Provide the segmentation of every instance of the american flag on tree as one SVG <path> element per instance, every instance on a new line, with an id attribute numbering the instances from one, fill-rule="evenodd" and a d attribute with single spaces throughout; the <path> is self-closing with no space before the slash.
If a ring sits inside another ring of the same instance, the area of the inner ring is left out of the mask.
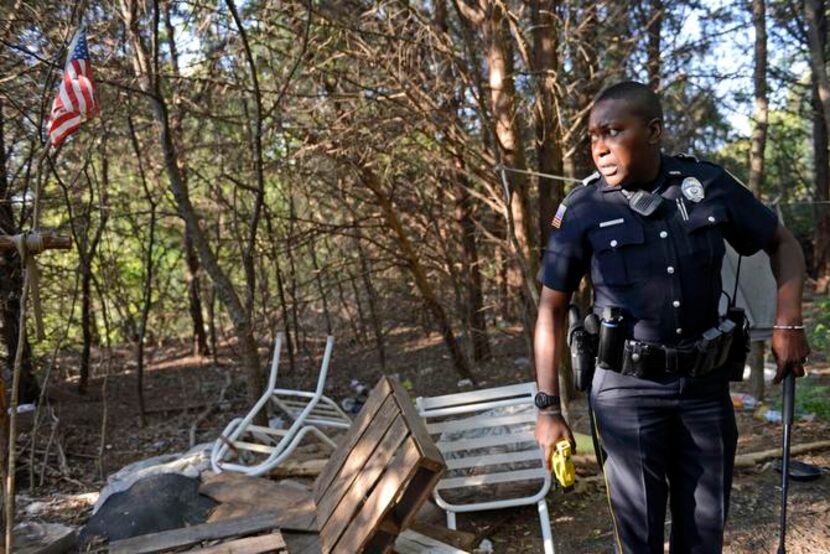
<path id="1" fill-rule="evenodd" d="M 53 102 L 48 128 L 49 142 L 56 147 L 61 145 L 64 140 L 78 129 L 83 122 L 93 117 L 99 108 L 86 39 L 85 31 L 81 29 L 75 35 L 69 47 L 67 59 L 62 80 L 58 88 L 56 96 Z"/>

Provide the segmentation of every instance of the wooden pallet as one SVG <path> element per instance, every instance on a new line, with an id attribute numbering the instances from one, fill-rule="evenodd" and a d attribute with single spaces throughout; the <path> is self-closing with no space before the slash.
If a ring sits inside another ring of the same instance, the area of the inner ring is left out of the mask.
<path id="1" fill-rule="evenodd" d="M 398 534 L 411 524 L 419 508 L 427 500 L 446 467 L 443 458 L 431 439 L 422 420 L 415 411 L 408 393 L 397 380 L 383 377 L 374 388 L 359 415 L 316 481 L 313 489 L 321 553 L 390 552 Z"/>
<path id="2" fill-rule="evenodd" d="M 207 524 L 132 538 L 110 544 L 110 552 L 153 552 L 232 536 L 240 537 L 231 552 L 253 552 L 270 545 L 275 552 L 284 547 L 283 538 L 291 554 L 326 554 L 389 553 L 401 531 L 411 525 L 417 512 L 430 495 L 446 467 L 442 456 L 430 437 L 407 392 L 397 381 L 383 377 L 374 388 L 359 415 L 316 479 L 313 491 L 301 491 L 260 478 L 254 478 L 232 473 L 205 474 L 200 492 L 220 502 Z M 278 528 L 282 534 L 270 533 Z"/>

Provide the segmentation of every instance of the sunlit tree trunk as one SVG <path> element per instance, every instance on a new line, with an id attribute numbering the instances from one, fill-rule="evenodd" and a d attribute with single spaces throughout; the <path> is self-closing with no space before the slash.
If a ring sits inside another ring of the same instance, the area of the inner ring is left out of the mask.
<path id="1" fill-rule="evenodd" d="M 767 136 L 768 118 L 767 81 L 767 45 L 765 0 L 752 0 L 752 15 L 755 32 L 754 98 L 755 107 L 753 119 L 754 124 L 751 141 L 750 156 L 750 167 L 748 185 L 754 194 L 760 198 L 764 180 L 765 148 Z M 764 396 L 764 350 L 765 346 L 763 341 L 756 341 L 751 344 L 751 353 L 749 357 L 751 371 L 750 376 L 750 393 L 761 401 Z"/>
<path id="2" fill-rule="evenodd" d="M 824 0 L 805 0 L 804 7 L 811 63 L 815 119 L 814 123 L 813 144 L 815 160 L 815 198 L 819 201 L 827 201 L 829 196 L 828 191 L 828 133 L 830 129 L 830 82 L 826 68 L 827 25 L 826 6 Z M 817 204 L 816 209 L 817 224 L 814 242 L 815 250 L 816 284 L 817 291 L 826 293 L 830 284 L 830 211 L 827 204 Z M 817 121 L 820 116 L 821 124 Z"/>
<path id="3" fill-rule="evenodd" d="M 193 239 L 186 225 L 183 235 L 185 266 L 185 278 L 188 294 L 188 309 L 191 319 L 193 332 L 192 351 L 194 355 L 205 355 L 209 354 L 201 297 L 200 268 L 198 256 L 193 245 Z M 184 151 L 182 103 L 176 99 L 179 93 L 175 92 L 173 104 L 174 108 L 171 113 L 171 125 L 173 132 L 173 140 L 179 151 L 179 170 L 182 181 L 187 182 L 187 166 L 186 155 Z M 168 0 L 164 7 L 164 20 L 174 79 L 180 80 L 179 59 L 175 36 L 175 29 L 171 20 L 171 4 Z M 179 83 L 172 89 L 178 91 Z"/>

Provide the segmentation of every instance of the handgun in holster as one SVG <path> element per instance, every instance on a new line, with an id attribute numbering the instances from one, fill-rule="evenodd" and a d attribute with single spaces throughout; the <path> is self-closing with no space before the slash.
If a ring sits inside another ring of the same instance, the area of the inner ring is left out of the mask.
<path id="1" fill-rule="evenodd" d="M 567 340 L 571 355 L 571 362 L 575 388 L 580 391 L 586 391 L 590 386 L 593 376 L 596 362 L 598 338 L 596 331 L 590 332 L 598 327 L 593 320 L 597 317 L 591 312 L 583 323 L 578 306 L 570 305 L 568 313 L 569 325 Z"/>

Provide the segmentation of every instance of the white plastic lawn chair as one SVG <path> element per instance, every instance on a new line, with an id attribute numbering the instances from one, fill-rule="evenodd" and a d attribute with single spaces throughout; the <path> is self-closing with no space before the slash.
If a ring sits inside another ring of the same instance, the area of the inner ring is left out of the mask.
<path id="1" fill-rule="evenodd" d="M 211 465 L 214 472 L 228 470 L 256 476 L 267 472 L 281 463 L 290 455 L 306 434 L 311 433 L 333 449 L 337 444 L 319 428 L 349 429 L 351 420 L 334 401 L 323 395 L 334 339 L 328 335 L 315 391 L 311 392 L 289 389 L 276 388 L 280 353 L 284 333 L 277 333 L 268 384 L 265 392 L 245 417 L 231 420 L 211 449 Z M 255 418 L 270 402 L 278 407 L 292 423 L 289 427 L 280 429 L 252 424 Z M 266 458 L 248 462 L 242 458 L 255 458 L 258 453 Z M 228 461 L 230 454 L 236 454 L 236 462 Z M 244 437 L 249 440 L 239 440 Z"/>
<path id="2" fill-rule="evenodd" d="M 545 498 L 551 486 L 551 477 L 544 464 L 544 455 L 534 436 L 534 426 L 538 413 L 532 401 L 537 391 L 535 383 L 528 383 L 434 397 L 418 397 L 416 405 L 447 464 L 448 474 L 436 486 L 433 495 L 438 505 L 447 512 L 447 524 L 450 529 L 456 529 L 456 514 L 537 504 L 545 553 L 554 554 L 552 530 Z M 489 484 L 526 482 L 532 494 L 517 497 L 493 499 L 492 493 L 474 494 Z M 450 489 L 466 489 L 474 499 L 451 502 L 444 497 Z M 493 434 L 475 438 L 468 438 L 478 430 L 495 427 Z M 520 464 L 529 468 L 517 469 L 505 468 L 504 464 Z M 504 415 L 492 411 L 498 409 L 516 412 Z"/>

